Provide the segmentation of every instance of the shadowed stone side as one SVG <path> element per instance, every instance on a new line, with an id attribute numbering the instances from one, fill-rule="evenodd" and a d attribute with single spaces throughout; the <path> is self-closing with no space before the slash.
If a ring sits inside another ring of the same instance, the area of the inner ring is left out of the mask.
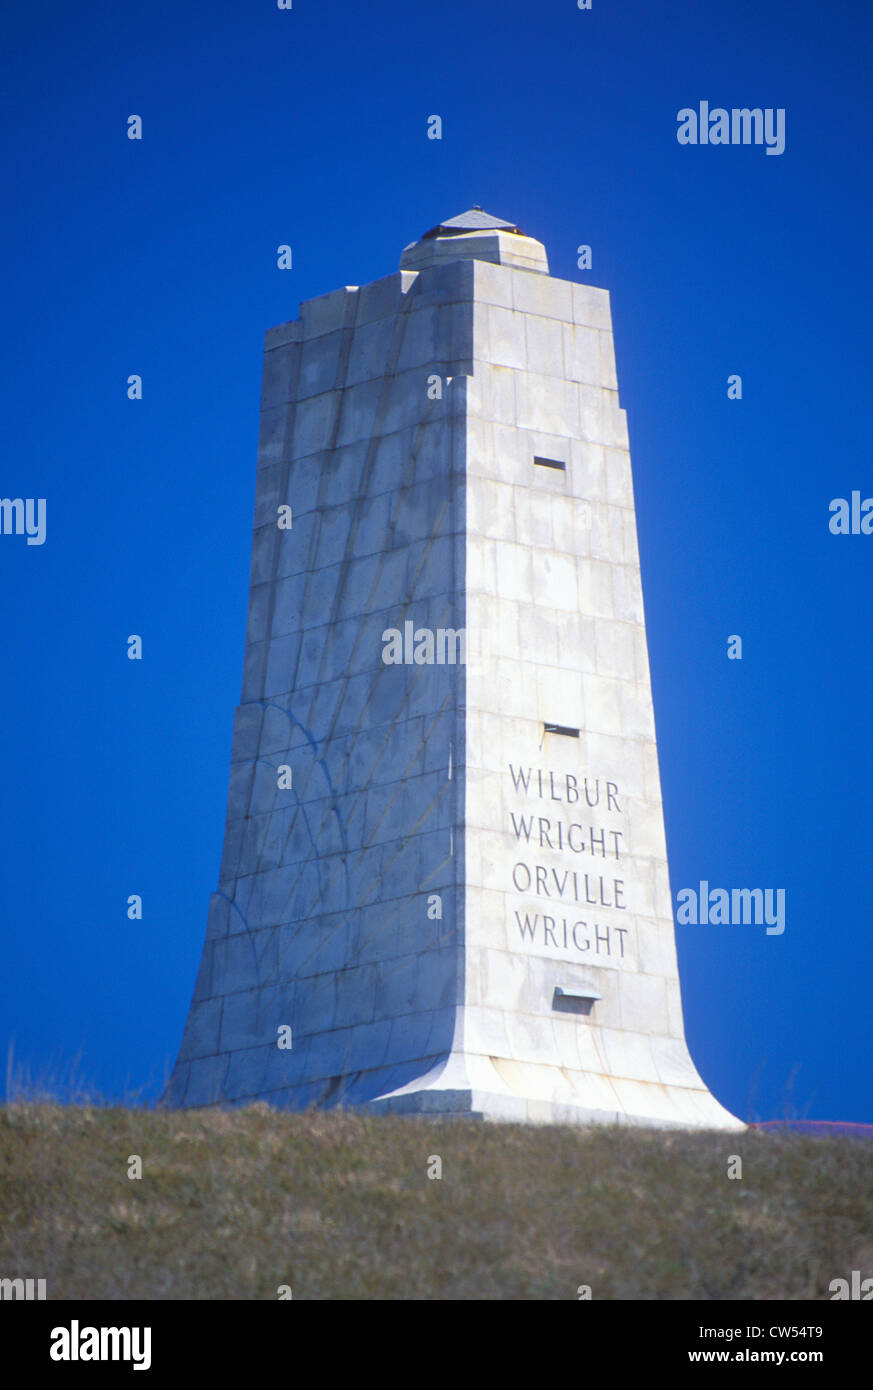
<path id="1" fill-rule="evenodd" d="M 358 290 L 342 290 L 302 305 L 302 319 L 268 334 L 243 690 L 235 721 L 225 844 L 218 891 L 211 902 L 203 959 L 177 1064 L 166 1097 L 170 1104 L 197 1105 L 264 1098 L 293 1106 L 361 1101 L 410 1080 L 450 1051 L 462 988 L 463 841 L 453 833 L 462 820 L 463 782 L 449 777 L 450 758 L 463 762 L 463 665 L 387 666 L 382 662 L 382 631 L 412 618 L 417 626 L 464 628 L 463 423 L 451 382 L 441 400 L 428 400 L 426 378 L 433 371 L 460 382 L 471 361 L 470 264 L 454 263 L 420 284 L 414 274 L 399 273 Z M 286 501 L 293 509 L 292 529 L 277 527 L 277 507 Z M 432 892 L 442 898 L 442 920 L 429 920 L 425 907 Z M 277 1047 L 278 1028 L 292 1027 L 292 1048 Z M 279 790 L 279 768 L 292 768 L 292 790 Z"/>

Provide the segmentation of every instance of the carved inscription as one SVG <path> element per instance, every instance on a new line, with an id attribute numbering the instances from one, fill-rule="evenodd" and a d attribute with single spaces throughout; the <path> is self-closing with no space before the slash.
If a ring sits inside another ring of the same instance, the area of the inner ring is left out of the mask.
<path id="1" fill-rule="evenodd" d="M 511 796 L 516 805 L 509 810 L 509 829 L 515 850 L 507 889 L 513 896 L 511 936 L 539 955 L 558 951 L 565 958 L 612 966 L 630 965 L 630 929 L 622 915 L 628 910 L 623 861 L 627 849 L 622 798 L 616 782 L 577 774 L 508 764 Z"/>

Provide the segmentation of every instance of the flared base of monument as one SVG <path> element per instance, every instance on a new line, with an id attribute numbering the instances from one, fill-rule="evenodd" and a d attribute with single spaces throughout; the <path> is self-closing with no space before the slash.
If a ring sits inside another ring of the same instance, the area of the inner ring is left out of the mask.
<path id="1" fill-rule="evenodd" d="M 383 1097 L 355 1108 L 379 1115 L 413 1115 L 438 1119 L 467 1119 L 481 1122 L 581 1126 L 604 1124 L 621 1124 L 639 1127 L 741 1131 L 747 1127 L 715 1103 L 709 1116 L 689 1118 L 665 1118 L 661 1115 L 595 1110 L 576 1105 L 469 1091 L 425 1091 L 402 1097 Z"/>
<path id="2" fill-rule="evenodd" d="M 418 1081 L 355 1107 L 377 1114 L 429 1116 L 435 1118 L 461 1118 L 500 1123 L 569 1125 L 624 1124 L 639 1127 L 743 1131 L 746 1125 L 726 1110 L 704 1086 L 681 1086 L 579 1073 L 574 1075 L 553 1067 L 513 1068 L 520 1079 L 530 1082 L 527 1094 L 504 1082 L 493 1059 L 454 1055 Z M 498 1084 L 493 1088 L 476 1083 L 486 1081 L 489 1070 Z"/>
<path id="3" fill-rule="evenodd" d="M 621 1054 L 615 1039 L 609 1040 L 614 1059 L 624 1056 L 633 1075 L 575 1067 L 527 1062 L 459 1050 L 398 1064 L 336 1073 L 324 1069 L 289 1086 L 282 1054 L 273 1046 L 211 1056 L 177 1065 L 161 1103 L 168 1108 L 234 1107 L 260 1101 L 280 1109 L 353 1109 L 375 1114 L 466 1118 L 504 1123 L 579 1125 L 608 1124 L 733 1131 L 746 1128 L 708 1091 L 681 1039 L 651 1039 L 647 1051 L 631 1045 Z"/>

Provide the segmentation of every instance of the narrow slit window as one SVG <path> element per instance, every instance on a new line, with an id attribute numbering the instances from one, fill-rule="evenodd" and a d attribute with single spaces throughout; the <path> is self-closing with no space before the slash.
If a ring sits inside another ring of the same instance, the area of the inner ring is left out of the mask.
<path id="1" fill-rule="evenodd" d="M 566 471 L 566 462 L 552 459 L 540 456 L 534 456 L 534 463 L 535 465 L 561 471 Z"/>
<path id="2" fill-rule="evenodd" d="M 580 729 L 569 726 L 563 726 L 558 724 L 545 722 L 544 725 L 544 733 L 549 734 L 556 734 L 562 736 L 579 739 L 580 734 Z"/>

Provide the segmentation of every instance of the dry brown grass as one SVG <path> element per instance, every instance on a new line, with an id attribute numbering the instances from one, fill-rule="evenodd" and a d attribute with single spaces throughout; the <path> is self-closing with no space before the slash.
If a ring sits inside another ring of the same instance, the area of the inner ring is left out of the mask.
<path id="1" fill-rule="evenodd" d="M 278 1285 L 291 1285 L 294 1299 L 575 1299 L 578 1284 L 589 1284 L 596 1299 L 823 1299 L 831 1279 L 857 1268 L 873 1276 L 873 1145 L 851 1139 L 753 1133 L 729 1136 L 613 1128 L 567 1129 L 382 1118 L 340 1112 L 289 1114 L 258 1106 L 232 1111 L 166 1112 L 156 1110 L 16 1104 L 0 1109 L 0 1276 L 46 1278 L 49 1298 L 276 1299 Z M 726 1178 L 729 1154 L 743 1157 L 743 1180 Z M 442 1156 L 443 1180 L 427 1180 L 427 1159 Z M 131 1154 L 143 1158 L 143 1180 L 126 1177 Z"/>

